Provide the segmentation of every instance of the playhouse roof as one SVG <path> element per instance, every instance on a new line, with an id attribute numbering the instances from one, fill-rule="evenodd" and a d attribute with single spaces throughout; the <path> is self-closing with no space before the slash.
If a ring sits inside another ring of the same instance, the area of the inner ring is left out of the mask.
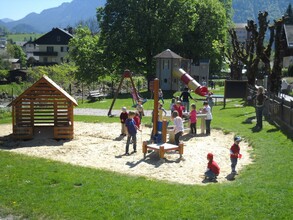
<path id="1" fill-rule="evenodd" d="M 177 59 L 181 59 L 183 58 L 169 49 L 166 50 L 160 53 L 155 56 L 153 57 L 155 58 L 167 59 L 165 58 L 169 59 L 167 58 L 171 59 L 169 58 Z"/>
<path id="2" fill-rule="evenodd" d="M 18 102 L 20 100 L 27 94 L 31 92 L 40 84 L 44 84 L 44 83 L 53 88 L 57 92 L 62 95 L 67 99 L 73 103 L 73 105 L 77 106 L 78 105 L 75 99 L 59 86 L 52 80 L 47 76 L 45 75 L 43 75 L 41 79 L 40 79 L 36 82 L 30 87 L 26 90 L 9 104 L 8 106 L 11 106 Z"/>

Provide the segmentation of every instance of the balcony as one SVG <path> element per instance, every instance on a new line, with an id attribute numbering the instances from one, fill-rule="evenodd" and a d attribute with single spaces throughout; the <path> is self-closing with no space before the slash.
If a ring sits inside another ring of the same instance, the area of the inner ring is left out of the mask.
<path id="1" fill-rule="evenodd" d="M 54 52 L 42 51 L 44 52 L 40 51 L 36 51 L 38 52 L 33 52 L 33 55 L 36 56 L 58 56 L 58 52 Z"/>

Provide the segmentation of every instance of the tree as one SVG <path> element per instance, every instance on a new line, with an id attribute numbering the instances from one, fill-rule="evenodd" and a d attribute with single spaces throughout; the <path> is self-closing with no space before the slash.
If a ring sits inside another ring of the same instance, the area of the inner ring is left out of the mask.
<path id="1" fill-rule="evenodd" d="M 255 85 L 256 74 L 257 74 L 260 61 L 262 61 L 265 65 L 266 72 L 269 74 L 270 72 L 270 61 L 271 49 L 274 39 L 274 35 L 273 28 L 269 29 L 271 30 L 270 40 L 266 46 L 264 44 L 265 35 L 268 28 L 269 21 L 267 20 L 268 12 L 259 12 L 258 21 L 258 25 L 252 20 L 248 20 L 246 28 L 250 36 L 248 40 L 247 45 L 244 45 L 238 42 L 236 32 L 233 28 L 229 30 L 230 34 L 232 43 L 233 53 L 237 58 L 237 59 L 247 66 L 247 73 L 248 83 L 251 85 Z"/>
<path id="2" fill-rule="evenodd" d="M 101 44 L 103 47 L 105 57 L 107 61 L 106 65 L 109 69 L 114 67 L 120 74 L 126 68 L 130 69 L 135 72 L 146 74 L 150 80 L 154 75 L 154 63 L 153 57 L 158 53 L 164 50 L 179 41 L 183 32 L 182 19 L 188 19 L 188 16 L 182 12 L 182 2 L 177 0 L 166 0 L 162 1 L 154 0 L 143 0 L 139 1 L 133 0 L 108 0 L 104 8 L 98 9 L 98 18 L 101 30 Z"/>
<path id="3" fill-rule="evenodd" d="M 21 64 L 21 68 L 26 66 L 26 55 L 22 48 L 20 46 L 13 44 L 9 44 L 11 43 L 7 44 L 7 51 L 10 56 L 14 58 L 19 59 Z"/>
<path id="4" fill-rule="evenodd" d="M 225 46 L 226 42 L 227 34 L 227 26 L 226 11 L 222 4 L 215 0 L 208 0 L 204 1 L 188 1 L 193 8 L 194 12 L 188 19 L 193 20 L 193 24 L 188 27 L 183 34 L 183 40 L 181 54 L 183 54 L 188 58 L 190 58 L 197 62 L 200 59 L 206 58 L 210 59 L 211 71 L 220 71 L 222 64 L 222 60 L 224 57 L 223 50 Z"/>
<path id="5" fill-rule="evenodd" d="M 222 47 L 226 42 L 226 11 L 222 3 L 217 0 L 210 0 L 200 2 L 196 0 L 166 0 L 162 1 L 154 0 L 109 0 L 104 8 L 99 9 L 97 15 L 101 30 L 100 42 L 104 49 L 105 60 L 111 61 L 105 64 L 109 68 L 115 68 L 118 72 L 122 72 L 126 68 L 130 69 L 135 72 L 145 73 L 149 80 L 154 77 L 154 56 L 164 50 L 168 48 L 175 51 L 181 55 L 196 60 L 203 58 L 210 58 L 214 69 L 220 69 L 222 56 Z"/>
<path id="6" fill-rule="evenodd" d="M 71 59 L 75 62 L 75 64 L 78 68 L 76 72 L 76 78 L 81 81 L 89 84 L 95 82 L 99 80 L 99 77 L 103 76 L 107 73 L 103 67 L 102 60 L 102 52 L 98 45 L 99 39 L 97 35 L 92 35 L 89 29 L 85 27 L 86 28 L 79 27 L 76 32 L 75 37 L 70 40 L 69 44 L 70 48 L 69 55 Z"/>

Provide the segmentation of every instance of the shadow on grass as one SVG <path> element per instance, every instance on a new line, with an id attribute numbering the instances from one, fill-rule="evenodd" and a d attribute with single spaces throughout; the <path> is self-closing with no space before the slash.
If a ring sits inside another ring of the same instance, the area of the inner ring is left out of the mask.
<path id="1" fill-rule="evenodd" d="M 252 121 L 256 119 L 256 117 L 254 116 L 250 117 L 248 117 L 244 122 L 243 120 L 242 124 L 252 124 Z"/>
<path id="2" fill-rule="evenodd" d="M 235 174 L 229 173 L 231 174 L 228 174 L 225 178 L 229 181 L 234 181 L 235 179 Z"/>

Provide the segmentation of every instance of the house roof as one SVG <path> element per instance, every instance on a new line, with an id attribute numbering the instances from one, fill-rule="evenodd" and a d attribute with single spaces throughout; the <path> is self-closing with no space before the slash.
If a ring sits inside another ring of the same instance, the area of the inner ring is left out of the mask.
<path id="1" fill-rule="evenodd" d="M 286 35 L 287 47 L 289 48 L 293 48 L 293 25 L 284 25 L 285 35 Z"/>
<path id="2" fill-rule="evenodd" d="M 166 50 L 160 53 L 153 57 L 155 58 L 159 58 L 163 59 L 168 58 L 177 59 L 181 59 L 183 58 L 169 49 Z"/>
<path id="3" fill-rule="evenodd" d="M 59 86 L 52 80 L 47 76 L 44 75 L 43 77 L 36 82 L 29 88 L 26 90 L 9 104 L 8 106 L 11 106 L 18 102 L 18 101 L 22 99 L 22 97 L 31 92 L 32 89 L 36 87 L 40 84 L 44 84 L 45 83 L 50 86 L 54 88 L 60 94 L 64 96 L 67 100 L 72 102 L 74 106 L 76 106 L 78 105 L 75 99 L 71 96 L 64 90 Z"/>
<path id="4" fill-rule="evenodd" d="M 62 29 L 58 28 L 53 28 L 52 30 L 34 41 L 33 43 L 40 45 L 66 45 L 68 44 L 70 39 L 74 37 L 68 32 Z"/>

